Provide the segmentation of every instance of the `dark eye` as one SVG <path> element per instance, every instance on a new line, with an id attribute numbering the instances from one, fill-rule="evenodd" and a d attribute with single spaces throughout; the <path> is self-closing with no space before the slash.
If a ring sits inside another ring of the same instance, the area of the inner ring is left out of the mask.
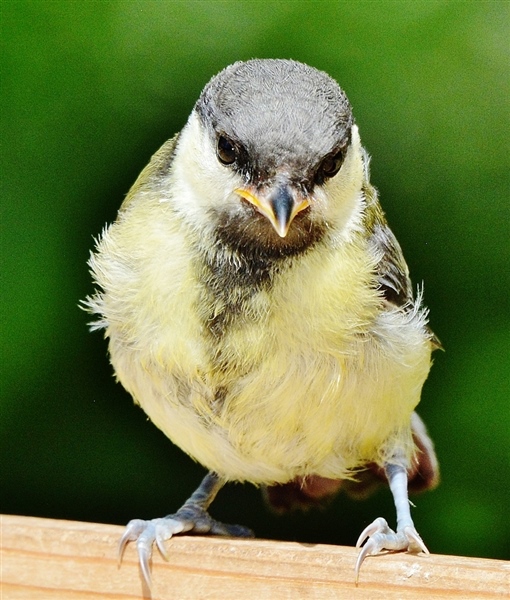
<path id="1" fill-rule="evenodd" d="M 223 164 L 228 165 L 234 163 L 237 157 L 237 152 L 235 147 L 227 138 L 223 136 L 219 136 L 217 144 L 217 154 L 218 158 Z"/>
<path id="2" fill-rule="evenodd" d="M 330 155 L 325 158 L 322 162 L 321 167 L 321 171 L 324 177 L 330 178 L 337 174 L 341 167 L 343 162 L 344 156 L 342 151 L 335 154 Z"/>

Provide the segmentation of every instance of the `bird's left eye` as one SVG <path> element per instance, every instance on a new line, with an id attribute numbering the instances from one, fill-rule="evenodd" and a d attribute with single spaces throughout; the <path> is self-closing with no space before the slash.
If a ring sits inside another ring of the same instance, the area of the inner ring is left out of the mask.
<path id="1" fill-rule="evenodd" d="M 343 162 L 344 156 L 343 152 L 341 151 L 334 154 L 330 155 L 325 158 L 322 162 L 321 167 L 321 172 L 324 177 L 330 178 L 337 174 L 341 167 Z"/>
<path id="2" fill-rule="evenodd" d="M 218 158 L 223 164 L 228 165 L 234 163 L 237 157 L 237 151 L 234 145 L 224 136 L 219 136 L 217 144 L 217 154 Z"/>

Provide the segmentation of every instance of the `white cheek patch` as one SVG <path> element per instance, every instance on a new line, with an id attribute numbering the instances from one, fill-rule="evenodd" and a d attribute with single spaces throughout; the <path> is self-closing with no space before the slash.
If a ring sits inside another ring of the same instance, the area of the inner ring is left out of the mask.
<path id="1" fill-rule="evenodd" d="M 208 219 L 207 209 L 214 207 L 220 207 L 240 200 L 232 191 L 242 185 L 241 178 L 229 168 L 221 164 L 216 155 L 216 149 L 211 142 L 208 132 L 203 126 L 197 114 L 193 112 L 182 132 L 177 147 L 173 165 L 170 184 L 174 195 L 178 200 L 175 204 L 178 211 L 188 220 L 198 225 Z"/>
<path id="2" fill-rule="evenodd" d="M 351 132 L 351 142 L 343 164 L 338 174 L 330 181 L 331 185 L 338 189 L 343 188 L 348 196 L 352 189 L 360 190 L 362 186 L 364 175 L 364 170 L 361 144 L 358 127 L 353 124 Z"/>
<path id="3" fill-rule="evenodd" d="M 351 142 L 343 164 L 338 174 L 326 182 L 322 187 L 317 189 L 315 195 L 318 201 L 318 207 L 325 221 L 329 223 L 342 239 L 348 238 L 352 232 L 359 228 L 361 216 L 364 205 L 362 190 L 364 178 L 364 168 L 363 153 L 357 126 L 353 125 L 351 135 Z"/>

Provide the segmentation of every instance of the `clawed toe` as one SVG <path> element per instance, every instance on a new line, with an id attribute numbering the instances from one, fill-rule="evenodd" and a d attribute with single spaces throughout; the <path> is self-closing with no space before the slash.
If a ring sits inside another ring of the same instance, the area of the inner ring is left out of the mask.
<path id="1" fill-rule="evenodd" d="M 184 523 L 170 517 L 150 520 L 148 521 L 136 519 L 129 522 L 124 533 L 119 542 L 118 551 L 118 558 L 120 563 L 126 547 L 129 542 L 136 542 L 137 553 L 143 578 L 150 590 L 151 585 L 150 564 L 154 542 L 164 559 L 169 559 L 164 546 L 164 541 L 181 532 L 184 528 Z"/>
<path id="2" fill-rule="evenodd" d="M 417 553 L 422 552 L 426 554 L 430 554 L 428 549 L 421 538 L 421 537 L 414 527 L 406 527 L 402 530 L 405 537 L 409 543 L 408 550 Z"/>
<path id="3" fill-rule="evenodd" d="M 411 525 L 403 528 L 399 531 L 395 532 L 389 527 L 385 519 L 378 518 L 363 530 L 357 542 L 356 547 L 360 548 L 367 539 L 358 556 L 355 567 L 356 581 L 358 581 L 360 569 L 363 562 L 367 556 L 377 554 L 385 550 L 394 551 L 400 551 L 423 552 L 428 554 L 429 552 L 415 528 Z"/>
<path id="4" fill-rule="evenodd" d="M 165 548 L 164 542 L 175 535 L 185 532 L 202 533 L 209 533 L 215 535 L 238 537 L 253 537 L 253 532 L 249 529 L 239 525 L 229 525 L 218 522 L 211 518 L 207 512 L 194 505 L 185 505 L 176 513 L 167 517 L 144 521 L 146 520 L 135 519 L 129 522 L 119 542 L 118 551 L 119 565 L 128 542 L 135 542 L 141 571 L 144 581 L 150 590 L 151 586 L 150 562 L 154 543 L 163 557 L 168 561 L 168 555 Z"/>
<path id="5" fill-rule="evenodd" d="M 384 534 L 392 532 L 384 518 L 377 518 L 376 520 L 365 528 L 360 535 L 356 543 L 356 548 L 360 548 L 365 540 L 370 537 L 377 533 L 384 533 Z"/>

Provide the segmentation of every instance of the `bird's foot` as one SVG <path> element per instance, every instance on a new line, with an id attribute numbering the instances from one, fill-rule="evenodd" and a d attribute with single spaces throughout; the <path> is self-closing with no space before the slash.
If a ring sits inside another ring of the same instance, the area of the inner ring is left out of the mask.
<path id="1" fill-rule="evenodd" d="M 224 524 L 215 520 L 201 507 L 191 504 L 184 504 L 176 513 L 163 518 L 158 518 L 150 520 L 133 519 L 127 524 L 126 529 L 119 542 L 118 553 L 120 563 L 127 544 L 132 541 L 136 543 L 140 567 L 145 582 L 150 590 L 151 584 L 151 577 L 149 564 L 152 554 L 152 548 L 155 543 L 162 556 L 168 561 L 168 556 L 163 542 L 178 534 L 185 533 L 207 534 L 236 537 L 253 537 L 253 532 L 247 527 L 236 525 Z"/>
<path id="2" fill-rule="evenodd" d="M 356 546 L 357 548 L 361 548 L 362 544 L 367 540 L 358 556 L 355 567 L 356 581 L 358 581 L 360 568 L 365 558 L 369 555 L 374 555 L 379 553 L 384 550 L 395 551 L 400 551 L 423 552 L 429 555 L 429 552 L 418 533 L 413 525 L 406 526 L 395 532 L 390 528 L 384 518 L 377 518 L 375 521 L 365 528 L 359 537 Z"/>

